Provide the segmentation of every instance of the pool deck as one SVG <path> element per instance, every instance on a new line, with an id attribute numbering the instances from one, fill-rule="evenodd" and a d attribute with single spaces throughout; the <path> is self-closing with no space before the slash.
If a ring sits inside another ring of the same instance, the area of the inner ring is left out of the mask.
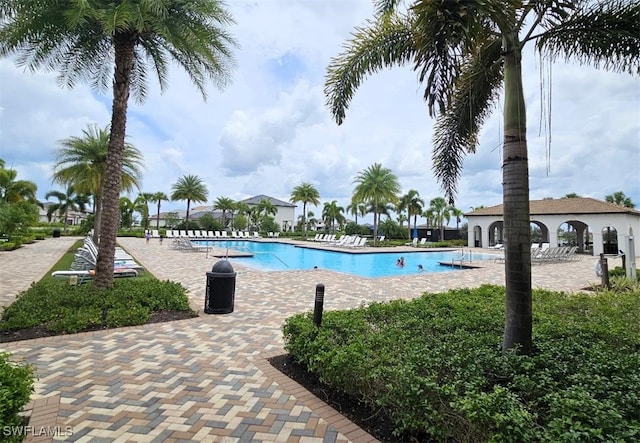
<path id="1" fill-rule="evenodd" d="M 399 277 L 365 278 L 323 270 L 262 272 L 234 264 L 237 275 L 234 312 L 226 315 L 202 314 L 207 273 L 217 259 L 211 254 L 174 250 L 154 239 L 148 245 L 143 238 L 118 238 L 119 244 L 159 278 L 177 281 L 187 288 L 192 305 L 201 311 L 199 317 L 187 320 L 1 344 L 1 350 L 11 352 L 14 359 L 34 364 L 38 378 L 33 397 L 31 426 L 51 426 L 55 436 L 29 435 L 27 441 L 138 442 L 192 441 L 207 442 L 370 442 L 375 440 L 336 411 L 270 366 L 265 358 L 283 353 L 281 326 L 284 319 L 295 313 L 313 309 L 316 283 L 325 284 L 325 309 L 344 309 L 375 301 L 414 298 L 426 291 L 437 292 L 460 287 L 475 287 L 485 283 L 504 285 L 504 264 L 482 261 L 483 268 L 433 274 L 425 273 Z M 77 238 L 62 238 L 43 240 L 12 252 L 0 252 L 0 305 L 10 304 L 18 293 L 43 276 Z M 599 282 L 594 273 L 595 258 L 585 256 L 581 260 L 532 266 L 533 287 L 574 292 Z M 397 253 L 415 251 L 411 246 L 391 249 Z M 620 265 L 620 259 L 609 258 L 609 267 Z"/>

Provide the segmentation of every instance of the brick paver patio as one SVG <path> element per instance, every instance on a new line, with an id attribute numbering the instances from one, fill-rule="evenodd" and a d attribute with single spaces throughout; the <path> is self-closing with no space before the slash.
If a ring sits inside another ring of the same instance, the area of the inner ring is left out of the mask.
<path id="1" fill-rule="evenodd" d="M 440 291 L 455 287 L 472 287 L 485 283 L 504 284 L 504 266 L 490 262 L 480 269 L 402 277 L 368 279 L 320 270 L 276 272 L 260 272 L 233 264 L 238 272 L 234 312 L 226 315 L 202 315 L 189 320 L 3 344 L 2 349 L 36 366 L 38 378 L 32 406 L 40 410 L 37 420 L 54 433 L 53 440 L 87 442 L 140 442 L 189 441 L 212 442 L 371 442 L 372 437 L 269 365 L 264 358 L 284 352 L 280 325 L 291 314 L 313 309 L 315 284 L 322 283 L 326 286 L 325 309 L 340 309 L 354 307 L 366 302 L 415 297 L 426 291 Z M 153 241 L 148 244 L 141 238 L 120 238 L 119 244 L 159 278 L 180 281 L 188 290 L 192 304 L 202 311 L 207 273 L 217 259 L 205 253 L 177 251 Z M 43 240 L 10 253 L 0 253 L 0 304 L 7 304 L 33 281 L 38 280 L 73 242 L 70 238 Z M 533 286 L 575 292 L 598 281 L 594 273 L 594 257 L 584 257 L 581 261 L 533 266 Z M 31 435 L 30 441 L 47 441 L 47 437 Z"/>

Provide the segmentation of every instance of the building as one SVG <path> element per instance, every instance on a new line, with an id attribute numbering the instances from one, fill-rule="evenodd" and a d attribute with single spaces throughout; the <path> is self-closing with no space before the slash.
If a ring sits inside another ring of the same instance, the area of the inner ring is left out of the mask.
<path id="1" fill-rule="evenodd" d="M 640 211 L 591 198 L 562 198 L 530 201 L 530 220 L 534 229 L 540 235 L 536 242 L 549 243 L 552 247 L 570 244 L 578 247 L 578 251 L 595 255 L 603 254 L 617 254 L 622 250 L 635 256 L 635 251 L 640 251 Z M 480 209 L 464 214 L 468 221 L 468 244 L 472 247 L 488 247 L 503 243 L 503 204 Z"/>
<path id="2" fill-rule="evenodd" d="M 47 214 L 47 213 L 50 206 L 57 203 L 49 202 L 44 202 L 42 207 L 38 207 L 39 217 L 39 222 L 44 223 L 64 223 L 64 215 L 57 212 L 53 213 L 50 221 Z M 86 220 L 87 218 L 92 212 L 90 210 L 85 212 L 73 211 L 68 211 L 67 216 L 67 226 L 75 226 L 80 225 L 82 221 Z"/>

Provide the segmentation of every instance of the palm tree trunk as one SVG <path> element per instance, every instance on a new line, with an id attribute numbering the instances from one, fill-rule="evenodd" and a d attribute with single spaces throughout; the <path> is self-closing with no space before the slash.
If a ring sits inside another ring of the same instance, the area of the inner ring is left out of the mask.
<path id="1" fill-rule="evenodd" d="M 504 73 L 505 81 L 503 180 L 504 228 L 506 291 L 506 316 L 503 346 L 503 352 L 518 346 L 521 353 L 530 354 L 532 344 L 532 307 L 529 202 L 529 182 L 526 131 L 526 116 L 522 83 L 521 54 L 516 38 L 506 40 L 506 49 Z"/>
<path id="2" fill-rule="evenodd" d="M 117 32 L 114 38 L 115 56 L 115 67 L 113 93 L 112 116 L 108 151 L 107 156 L 107 168 L 105 173 L 102 200 L 102 217 L 100 229 L 100 243 L 96 271 L 95 286 L 105 289 L 113 285 L 114 261 L 119 215 L 119 197 L 121 189 L 121 182 L 126 126 L 127 108 L 130 91 L 130 80 L 133 67 L 135 36 L 131 34 L 123 34 Z"/>
<path id="3" fill-rule="evenodd" d="M 189 215 L 190 205 L 190 201 L 191 200 L 187 199 L 187 205 L 186 216 L 185 225 L 185 229 L 189 229 Z"/>
<path id="4" fill-rule="evenodd" d="M 159 230 L 159 223 L 161 204 L 161 200 L 159 199 L 157 203 L 157 212 L 156 225 L 156 229 Z"/>
<path id="5" fill-rule="evenodd" d="M 306 213 L 306 202 L 303 202 L 303 239 L 306 240 L 307 238 L 307 232 Z"/>
<path id="6" fill-rule="evenodd" d="M 95 197 L 94 223 L 94 227 L 93 240 L 96 245 L 99 245 L 100 232 L 102 213 L 102 197 L 99 192 Z"/>
<path id="7" fill-rule="evenodd" d="M 377 240 L 378 234 L 377 236 L 378 230 L 378 215 L 377 210 L 374 209 L 374 221 L 373 242 L 374 246 L 377 246 Z"/>

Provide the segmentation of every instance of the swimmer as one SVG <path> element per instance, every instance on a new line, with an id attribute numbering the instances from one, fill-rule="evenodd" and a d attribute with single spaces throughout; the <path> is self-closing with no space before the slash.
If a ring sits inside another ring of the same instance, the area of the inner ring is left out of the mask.
<path id="1" fill-rule="evenodd" d="M 423 266 L 422 264 L 418 264 L 418 268 L 419 272 L 423 272 L 424 270 Z"/>

